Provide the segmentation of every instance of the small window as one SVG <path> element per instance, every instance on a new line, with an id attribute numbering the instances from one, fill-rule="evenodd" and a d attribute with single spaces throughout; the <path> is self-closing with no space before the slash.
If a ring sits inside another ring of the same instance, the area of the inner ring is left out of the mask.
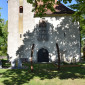
<path id="1" fill-rule="evenodd" d="M 20 38 L 22 38 L 22 34 L 20 34 Z"/>
<path id="2" fill-rule="evenodd" d="M 23 6 L 20 6 L 19 9 L 19 13 L 23 13 Z"/>

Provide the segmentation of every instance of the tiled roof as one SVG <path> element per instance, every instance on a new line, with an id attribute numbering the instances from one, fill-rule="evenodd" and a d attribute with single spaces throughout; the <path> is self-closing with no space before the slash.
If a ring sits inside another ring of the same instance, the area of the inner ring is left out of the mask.
<path id="1" fill-rule="evenodd" d="M 61 3 L 59 4 L 54 6 L 56 12 L 52 13 L 55 14 L 72 14 L 76 11 L 74 11 L 68 8 L 62 4 Z"/>
<path id="2" fill-rule="evenodd" d="M 68 8 L 61 3 L 60 4 L 56 4 L 53 6 L 55 10 L 55 12 L 53 12 L 49 9 L 45 12 L 47 15 L 56 14 L 54 15 L 59 14 L 72 14 L 76 11 L 74 11 Z M 39 6 L 40 5 L 43 5 L 43 2 L 39 1 L 41 2 L 37 2 Z M 55 4 L 57 1 L 58 0 L 55 0 Z M 45 9 L 46 9 L 46 8 L 45 7 Z M 36 14 L 36 13 L 35 12 L 35 14 Z"/>

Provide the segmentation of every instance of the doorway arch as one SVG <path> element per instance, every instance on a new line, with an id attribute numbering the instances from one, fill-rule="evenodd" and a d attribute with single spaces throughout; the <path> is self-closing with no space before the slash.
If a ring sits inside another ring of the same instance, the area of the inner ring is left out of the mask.
<path id="1" fill-rule="evenodd" d="M 38 55 L 37 58 L 38 62 L 49 62 L 49 53 L 47 49 L 43 48 L 42 48 L 38 51 Z"/>

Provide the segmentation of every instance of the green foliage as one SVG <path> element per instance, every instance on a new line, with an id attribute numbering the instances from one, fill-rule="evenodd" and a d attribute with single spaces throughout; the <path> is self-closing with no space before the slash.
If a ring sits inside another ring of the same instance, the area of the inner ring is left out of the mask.
<path id="1" fill-rule="evenodd" d="M 85 68 L 80 66 L 81 67 L 62 67 L 60 71 L 57 71 L 57 67 L 52 64 L 33 64 L 34 66 L 34 70 L 32 73 L 30 70 L 30 64 L 28 64 L 28 69 L 0 69 L 0 85 L 69 85 L 67 84 L 72 85 L 74 85 L 75 82 L 75 85 L 85 85 Z"/>
<path id="2" fill-rule="evenodd" d="M 35 11 L 36 12 L 36 16 L 38 16 L 42 17 L 43 13 L 45 16 L 45 13 L 47 10 L 48 9 L 52 11 L 53 12 L 55 12 L 55 10 L 53 6 L 54 6 L 55 2 L 55 0 L 27 0 L 28 3 L 32 4 L 33 8 L 34 7 L 32 11 L 34 12 Z M 71 3 L 72 0 L 62 0 L 58 0 L 56 4 L 58 4 L 62 1 L 66 4 L 67 2 Z M 39 2 L 43 2 L 43 4 L 41 3 L 39 6 L 38 3 Z"/>
<path id="3" fill-rule="evenodd" d="M 8 27 L 8 21 L 5 23 L 4 19 L 1 19 L 0 17 L 0 56 L 8 54 L 7 53 L 7 39 L 8 31 L 7 33 Z"/>
<path id="4" fill-rule="evenodd" d="M 8 60 L 2 59 L 1 62 L 2 62 L 2 66 L 3 68 L 7 68 L 11 66 L 11 64 Z"/>
<path id="5" fill-rule="evenodd" d="M 36 16 L 38 16 L 42 17 L 43 13 L 45 16 L 45 13 L 47 10 L 48 9 L 52 11 L 52 12 L 55 11 L 53 7 L 55 0 L 34 0 L 36 1 L 32 0 L 27 0 L 28 3 L 32 4 L 34 8 L 33 9 L 32 11 L 34 12 L 35 11 L 36 12 Z M 38 1 L 39 2 L 42 1 L 44 3 L 40 5 L 38 5 Z M 46 10 L 46 8 L 47 8 L 47 9 Z"/>
<path id="6" fill-rule="evenodd" d="M 81 42 L 82 46 L 84 46 L 82 42 L 84 41 L 82 41 L 83 39 L 82 38 L 85 38 L 85 0 L 76 0 L 77 2 L 77 4 L 74 4 L 70 6 L 72 9 L 76 9 L 76 11 L 74 15 L 72 16 L 74 16 L 74 20 L 79 21 L 80 25 L 81 36 Z"/>
<path id="7" fill-rule="evenodd" d="M 85 38 L 85 0 L 75 0 L 78 3 L 69 6 L 70 8 L 75 9 L 77 11 L 74 13 L 74 15 L 73 15 L 73 21 L 75 21 L 75 20 L 78 21 L 80 23 L 80 30 L 81 30 L 81 40 L 82 40 L 82 38 Z M 34 8 L 33 8 L 33 10 L 32 10 L 34 12 L 35 11 L 36 12 L 36 16 L 39 16 L 42 17 L 43 14 L 45 15 L 45 13 L 47 11 L 48 8 L 50 10 L 53 12 L 55 11 L 53 7 L 54 4 L 55 2 L 55 0 L 35 0 L 35 1 L 34 0 L 27 0 L 27 2 L 33 5 Z M 67 4 L 67 2 L 71 3 L 72 2 L 72 0 L 58 0 L 56 4 L 59 4 L 60 2 L 63 1 L 63 3 Z M 38 3 L 36 3 L 42 1 L 44 3 L 40 5 L 38 5 Z M 47 9 L 44 8 L 47 8 Z M 82 42 L 82 41 L 81 42 Z"/>

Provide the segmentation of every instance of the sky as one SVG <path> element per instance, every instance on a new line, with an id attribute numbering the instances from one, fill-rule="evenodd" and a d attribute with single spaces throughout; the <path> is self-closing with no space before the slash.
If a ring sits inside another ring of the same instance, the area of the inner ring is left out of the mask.
<path id="1" fill-rule="evenodd" d="M 7 1 L 9 0 L 0 0 L 0 6 L 2 9 L 0 11 L 1 15 L 1 19 L 2 17 L 6 22 L 8 19 L 8 5 Z"/>
<path id="2" fill-rule="evenodd" d="M 62 2 L 65 6 L 70 6 L 68 5 L 76 4 L 76 1 L 74 0 L 71 1 L 73 2 L 69 3 L 69 2 L 66 4 L 65 4 Z"/>
<path id="3" fill-rule="evenodd" d="M 9 0 L 0 0 L 0 6 L 2 9 L 0 11 L 1 15 L 1 19 L 2 17 L 6 22 L 8 19 L 8 5 L 7 1 Z M 75 0 L 71 0 L 73 1 L 71 3 L 63 4 L 66 6 L 76 3 L 76 1 Z"/>

